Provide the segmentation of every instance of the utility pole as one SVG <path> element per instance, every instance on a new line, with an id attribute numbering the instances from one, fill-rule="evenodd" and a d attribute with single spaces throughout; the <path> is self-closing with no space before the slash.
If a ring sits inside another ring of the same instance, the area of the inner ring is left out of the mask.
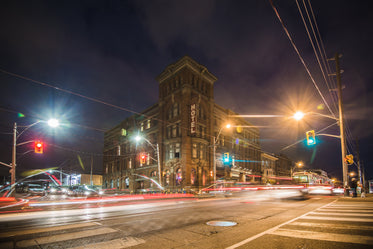
<path id="1" fill-rule="evenodd" d="M 343 109 L 342 93 L 341 78 L 339 59 L 339 55 L 340 54 L 336 53 L 334 59 L 335 59 L 336 67 L 336 73 L 338 92 L 338 97 L 339 117 L 340 134 L 341 146 L 342 165 L 343 173 L 343 184 L 345 189 L 347 189 L 349 185 L 348 182 L 348 173 L 347 162 L 345 161 L 346 153 L 346 144 L 344 128 Z M 349 194 L 345 190 L 344 195 L 346 196 Z"/>
<path id="2" fill-rule="evenodd" d="M 356 141 L 357 153 L 356 155 L 358 170 L 360 184 L 362 185 L 362 191 L 366 192 L 365 191 L 364 187 L 365 181 L 362 179 L 364 178 L 363 175 L 361 168 L 360 160 L 359 149 L 359 144 L 357 138 Z"/>

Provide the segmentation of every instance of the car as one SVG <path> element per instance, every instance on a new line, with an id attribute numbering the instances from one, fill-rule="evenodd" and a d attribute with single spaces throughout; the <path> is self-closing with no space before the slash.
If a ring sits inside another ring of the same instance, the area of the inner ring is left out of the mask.
<path id="1" fill-rule="evenodd" d="M 99 191 L 93 188 L 89 187 L 86 185 L 78 185 L 70 187 L 69 191 L 69 195 L 79 197 L 96 197 L 100 196 L 100 195 Z"/>
<path id="2" fill-rule="evenodd" d="M 47 195 L 64 195 L 68 194 L 68 189 L 60 186 L 50 186 L 47 190 Z"/>

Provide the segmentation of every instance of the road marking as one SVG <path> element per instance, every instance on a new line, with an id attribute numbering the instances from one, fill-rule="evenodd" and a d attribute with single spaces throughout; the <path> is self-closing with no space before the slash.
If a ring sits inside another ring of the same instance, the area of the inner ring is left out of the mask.
<path id="1" fill-rule="evenodd" d="M 354 218 L 342 217 L 344 218 L 335 217 L 313 216 L 305 216 L 303 217 L 299 217 L 299 219 L 309 219 L 318 220 L 322 220 L 345 221 L 362 222 L 373 222 L 373 218 Z"/>
<path id="2" fill-rule="evenodd" d="M 97 228 L 99 229 L 94 229 L 77 232 L 72 233 L 68 233 L 56 235 L 49 236 L 32 239 L 27 240 L 23 240 L 16 243 L 16 247 L 27 247 L 36 246 L 44 244 L 53 243 L 70 240 L 82 238 L 91 236 L 95 236 L 105 234 L 116 232 L 117 232 L 117 230 L 110 228 Z"/>
<path id="3" fill-rule="evenodd" d="M 86 227 L 91 226 L 95 226 L 97 225 L 92 222 L 87 223 L 72 224 L 68 225 L 58 226 L 44 228 L 32 229 L 17 231 L 12 231 L 8 232 L 0 233 L 0 238 L 8 238 L 12 236 L 22 235 L 26 235 L 30 234 L 48 232 L 62 230 L 66 229 L 70 229 Z"/>
<path id="4" fill-rule="evenodd" d="M 325 223 L 306 222 L 298 222 L 296 221 L 286 225 L 287 226 L 296 226 L 311 227 L 326 228 L 345 229 L 367 230 L 373 230 L 373 226 L 362 226 L 347 224 L 349 225 L 343 224 Z"/>
<path id="5" fill-rule="evenodd" d="M 137 238 L 131 237 L 125 237 L 127 238 L 118 239 L 107 241 L 97 243 L 93 244 L 86 244 L 83 246 L 82 246 L 71 248 L 69 249 L 84 249 L 88 248 L 93 249 L 104 249 L 123 248 L 129 248 L 127 247 L 135 246 L 140 244 L 145 243 L 145 240 Z"/>
<path id="6" fill-rule="evenodd" d="M 373 208 L 372 210 L 360 209 L 332 209 L 326 208 L 324 209 L 319 209 L 316 211 L 321 212 L 343 212 L 347 213 L 351 212 L 356 213 L 373 213 Z"/>
<path id="7" fill-rule="evenodd" d="M 316 211 L 311 213 L 310 214 L 310 215 L 327 216 L 331 216 L 336 215 L 341 216 L 357 216 L 362 217 L 360 216 L 369 217 L 373 217 L 373 214 L 368 214 L 354 213 L 338 212 L 320 212 Z M 331 218 L 333 217 L 329 217 Z"/>
<path id="8" fill-rule="evenodd" d="M 348 234 L 348 236 L 345 234 L 328 233 L 322 232 L 305 231 L 299 230 L 284 229 L 280 228 L 275 231 L 272 231 L 267 234 L 276 235 L 289 237 L 296 238 L 309 239 L 318 240 L 329 241 L 349 243 L 364 244 L 369 245 L 373 245 L 373 237 L 368 236 L 352 235 Z"/>
<path id="9" fill-rule="evenodd" d="M 228 247 L 225 249 L 233 249 L 241 246 L 264 235 L 272 232 L 278 229 L 282 226 L 286 225 L 297 220 L 301 218 L 303 218 L 313 211 L 311 211 L 309 212 L 304 214 L 281 224 L 269 229 L 263 232 L 248 238 L 242 241 Z M 319 208 L 323 208 L 328 206 L 331 205 L 337 201 L 338 200 L 334 200 L 334 201 L 325 205 Z"/>

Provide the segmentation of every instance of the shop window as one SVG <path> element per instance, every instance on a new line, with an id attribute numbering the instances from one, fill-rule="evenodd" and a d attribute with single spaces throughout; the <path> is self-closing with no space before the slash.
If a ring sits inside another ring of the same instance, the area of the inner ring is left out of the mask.
<path id="1" fill-rule="evenodd" d="M 193 167 L 191 170 L 191 185 L 195 185 L 196 183 L 196 171 Z"/>
<path id="2" fill-rule="evenodd" d="M 176 171 L 176 175 L 175 177 L 177 187 L 179 185 L 181 185 L 182 181 L 182 172 L 181 168 L 178 168 Z"/>
<path id="3" fill-rule="evenodd" d="M 125 187 L 128 188 L 129 188 L 129 177 L 126 177 L 125 180 Z"/>
<path id="4" fill-rule="evenodd" d="M 167 186 L 171 185 L 170 184 L 170 171 L 168 170 L 167 169 L 164 173 L 164 184 Z"/>

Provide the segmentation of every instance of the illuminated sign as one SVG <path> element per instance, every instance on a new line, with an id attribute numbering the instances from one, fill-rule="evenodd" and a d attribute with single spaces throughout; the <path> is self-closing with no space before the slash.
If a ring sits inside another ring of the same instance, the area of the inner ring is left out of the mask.
<path id="1" fill-rule="evenodd" d="M 196 104 L 192 104 L 191 107 L 191 134 L 195 134 L 196 132 L 196 125 L 197 121 L 196 112 Z"/>

